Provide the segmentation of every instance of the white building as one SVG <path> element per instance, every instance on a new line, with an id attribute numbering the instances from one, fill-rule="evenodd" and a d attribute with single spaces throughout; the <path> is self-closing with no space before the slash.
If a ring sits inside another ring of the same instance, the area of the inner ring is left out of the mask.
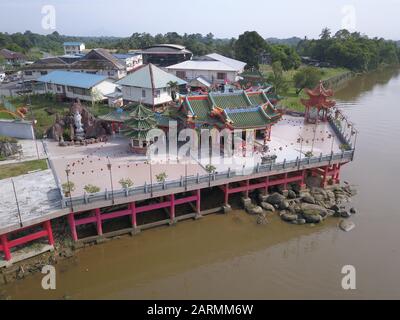
<path id="1" fill-rule="evenodd" d="M 64 42 L 63 44 L 65 56 L 66 55 L 82 54 L 85 49 L 85 44 L 81 42 Z"/>
<path id="2" fill-rule="evenodd" d="M 201 78 L 212 84 L 220 84 L 236 82 L 239 78 L 239 74 L 243 72 L 246 65 L 246 63 L 214 53 L 192 60 L 185 61 L 181 63 L 166 67 L 169 72 L 184 80 L 191 82 L 192 80 Z"/>
<path id="3" fill-rule="evenodd" d="M 107 100 L 107 95 L 108 95 L 116 91 L 116 84 L 114 83 L 105 76 L 78 72 L 62 71 L 57 70 L 41 77 L 37 81 L 45 84 L 45 92 L 50 92 L 64 98 L 73 99 L 79 98 L 81 100 L 92 102 Z"/>
<path id="4" fill-rule="evenodd" d="M 112 54 L 119 62 L 125 66 L 127 72 L 129 72 L 143 65 L 143 59 L 142 54 L 138 53 L 130 53 L 122 54 L 114 53 L 116 54 Z"/>
<path id="5" fill-rule="evenodd" d="M 116 83 L 122 88 L 123 99 L 126 101 L 139 102 L 152 106 L 160 105 L 171 102 L 173 99 L 171 95 L 171 89 L 169 83 L 174 81 L 178 86 L 188 84 L 180 78 L 175 77 L 175 76 L 164 71 L 152 64 L 147 65 L 143 66 Z"/>

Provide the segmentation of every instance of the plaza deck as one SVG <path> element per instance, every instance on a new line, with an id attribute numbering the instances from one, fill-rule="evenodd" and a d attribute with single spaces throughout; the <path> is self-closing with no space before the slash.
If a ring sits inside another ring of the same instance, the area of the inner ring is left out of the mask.
<path id="1" fill-rule="evenodd" d="M 111 138 L 109 142 L 84 146 L 59 147 L 56 142 L 45 142 L 51 168 L 52 169 L 15 178 L 15 182 L 21 219 L 19 219 L 18 209 L 10 178 L 0 181 L 1 199 L 6 205 L 0 208 L 0 231 L 2 242 L 0 250 L 4 252 L 6 261 L 11 258 L 10 248 L 45 236 L 52 244 L 51 220 L 61 216 L 68 216 L 73 239 L 79 240 L 78 228 L 82 225 L 95 224 L 97 236 L 103 236 L 103 225 L 105 221 L 123 217 L 129 217 L 131 225 L 129 230 L 136 231 L 148 227 L 138 222 L 138 217 L 144 213 L 164 210 L 168 217 L 153 224 L 175 223 L 180 219 L 198 217 L 211 211 L 203 206 L 201 201 L 207 189 L 214 188 L 222 193 L 222 199 L 219 207 L 228 206 L 230 195 L 238 193 L 248 196 L 250 191 L 259 190 L 264 193 L 269 191 L 270 187 L 281 185 L 286 189 L 289 184 L 296 183 L 303 187 L 305 176 L 309 174 L 320 175 L 325 185 L 330 177 L 333 183 L 339 183 L 340 167 L 353 159 L 354 150 L 342 151 L 341 147 L 345 142 L 352 146 L 345 138 L 345 134 L 333 121 L 316 125 L 304 124 L 304 118 L 287 115 L 275 126 L 269 142 L 269 153 L 277 156 L 276 162 L 261 164 L 262 153 L 257 151 L 253 158 L 237 157 L 229 166 L 216 157 L 211 163 L 217 168 L 212 174 L 204 170 L 210 159 L 205 159 L 187 164 L 183 161 L 176 163 L 161 162 L 154 158 L 149 165 L 146 157 L 134 155 L 128 151 L 127 140 L 119 137 Z M 38 225 L 44 229 L 20 241 L 9 244 L 12 233 L 17 232 L 24 228 Z M 71 197 L 65 197 L 59 189 L 63 183 L 67 182 L 66 171 L 67 166 L 70 170 L 69 179 L 76 185 Z M 175 213 L 176 207 L 184 204 L 190 206 L 194 211 L 179 217 Z M 101 191 L 95 194 L 88 194 L 83 191 L 86 184 L 91 184 L 99 187 Z M 129 178 L 135 183 L 132 188 L 122 189 L 118 180 Z M 156 175 L 164 171 L 168 178 L 163 182 L 156 182 Z M 312 150 L 313 155 L 306 157 L 306 153 Z M 111 173 L 107 166 L 110 162 Z"/>

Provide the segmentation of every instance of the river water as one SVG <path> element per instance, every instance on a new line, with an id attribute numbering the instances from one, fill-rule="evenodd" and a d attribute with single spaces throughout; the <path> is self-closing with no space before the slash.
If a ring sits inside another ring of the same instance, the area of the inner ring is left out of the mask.
<path id="1" fill-rule="evenodd" d="M 41 287 L 41 273 L 5 287 L 6 294 L 15 299 L 19 298 L 84 299 L 92 298 L 131 299 L 274 299 L 289 298 L 350 299 L 361 298 L 383 299 L 400 298 L 400 218 L 398 192 L 400 145 L 400 72 L 396 70 L 384 70 L 355 78 L 343 89 L 335 93 L 338 104 L 354 123 L 359 131 L 355 161 L 345 166 L 342 172 L 342 179 L 356 185 L 359 193 L 352 201 L 358 212 L 352 219 L 357 226 L 352 232 L 344 233 L 337 228 L 337 220 L 332 218 L 317 226 L 297 226 L 284 223 L 277 217 L 270 218 L 270 224 L 263 226 L 256 225 L 254 218 L 239 210 L 227 215 L 211 215 L 197 221 L 180 222 L 175 226 L 147 230 L 134 237 L 124 237 L 80 251 L 75 258 L 57 264 L 57 290 L 45 292 Z M 346 265 L 353 265 L 356 269 L 356 290 L 346 291 L 341 288 L 342 268 Z"/>

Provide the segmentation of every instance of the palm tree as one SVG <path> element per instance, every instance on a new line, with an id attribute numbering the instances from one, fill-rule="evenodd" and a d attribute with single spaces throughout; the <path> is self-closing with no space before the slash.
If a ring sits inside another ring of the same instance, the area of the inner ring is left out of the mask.
<path id="1" fill-rule="evenodd" d="M 176 92 L 178 89 L 179 85 L 177 81 L 172 81 L 172 80 L 167 83 L 167 84 L 171 91 L 171 96 L 173 101 L 175 102 L 176 98 Z"/>

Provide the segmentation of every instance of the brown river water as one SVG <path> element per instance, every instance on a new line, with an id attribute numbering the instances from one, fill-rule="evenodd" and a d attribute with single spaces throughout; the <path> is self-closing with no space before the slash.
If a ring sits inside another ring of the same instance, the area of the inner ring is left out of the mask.
<path id="1" fill-rule="evenodd" d="M 14 299 L 61 299 L 66 297 L 74 299 L 298 299 L 367 299 L 400 299 L 400 219 L 398 182 L 400 157 L 400 72 L 396 70 L 384 70 L 355 78 L 343 89 L 335 93 L 339 105 L 354 123 L 359 131 L 355 161 L 342 170 L 342 179 L 356 186 L 358 194 L 352 201 L 358 212 L 352 219 L 357 227 L 348 233 L 339 230 L 336 219 L 331 218 L 316 227 L 290 225 L 280 221 L 279 217 L 270 218 L 270 224 L 263 226 L 256 225 L 254 218 L 241 211 L 236 211 L 227 215 L 211 215 L 197 221 L 183 221 L 174 226 L 147 230 L 134 237 L 124 237 L 99 245 L 87 248 L 77 253 L 76 257 L 57 264 L 57 290 L 47 292 L 41 288 L 42 274 L 37 274 L 5 287 L 7 295 Z M 356 269 L 356 290 L 344 291 L 341 286 L 342 277 L 341 270 L 344 265 L 353 265 Z"/>

